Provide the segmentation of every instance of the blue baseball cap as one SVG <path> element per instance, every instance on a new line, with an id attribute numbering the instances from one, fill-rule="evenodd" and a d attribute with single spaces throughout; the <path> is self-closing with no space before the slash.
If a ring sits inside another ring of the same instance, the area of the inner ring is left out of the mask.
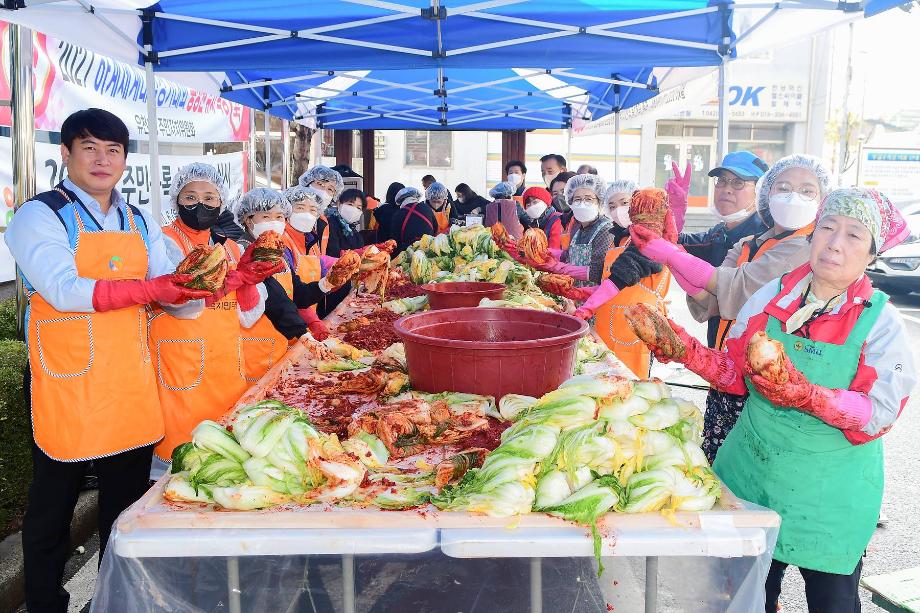
<path id="1" fill-rule="evenodd" d="M 763 176 L 769 167 L 767 163 L 757 156 L 750 152 L 746 151 L 736 151 L 727 154 L 723 159 L 721 165 L 714 168 L 709 171 L 708 176 L 713 177 L 720 171 L 724 170 L 732 173 L 738 177 L 745 180 L 755 181 Z"/>

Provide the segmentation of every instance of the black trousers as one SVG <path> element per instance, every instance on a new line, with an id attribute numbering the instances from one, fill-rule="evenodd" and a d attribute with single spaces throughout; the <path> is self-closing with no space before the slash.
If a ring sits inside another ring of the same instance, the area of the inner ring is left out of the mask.
<path id="1" fill-rule="evenodd" d="M 23 542 L 26 602 L 29 613 L 67 612 L 69 595 L 61 584 L 65 567 L 70 551 L 69 533 L 74 510 L 89 461 L 63 462 L 51 459 L 32 442 L 33 477 L 29 492 L 28 504 L 23 523 Z M 99 487 L 98 524 L 100 539 L 100 563 L 113 525 L 120 513 L 143 495 L 149 485 L 149 474 L 153 445 L 93 460 Z"/>
<path id="2" fill-rule="evenodd" d="M 809 613 L 860 613 L 861 607 L 858 591 L 862 565 L 861 558 L 853 573 L 849 575 L 842 575 L 800 568 L 798 568 L 804 580 Z M 776 613 L 783 575 L 789 565 L 773 559 L 766 582 L 766 613 Z"/>

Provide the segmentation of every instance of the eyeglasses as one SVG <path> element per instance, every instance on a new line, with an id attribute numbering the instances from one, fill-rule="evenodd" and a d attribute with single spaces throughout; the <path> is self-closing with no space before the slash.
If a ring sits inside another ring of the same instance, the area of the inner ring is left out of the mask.
<path id="1" fill-rule="evenodd" d="M 595 197 L 589 197 L 585 197 L 573 199 L 570 206 L 585 205 L 589 205 L 598 204 L 599 200 Z"/>
<path id="2" fill-rule="evenodd" d="M 794 192 L 796 192 L 807 200 L 814 200 L 818 198 L 819 190 L 814 185 L 808 184 L 801 185 L 797 188 L 788 182 L 781 182 L 774 185 L 775 194 L 788 194 Z"/>
<path id="3" fill-rule="evenodd" d="M 735 190 L 742 190 L 748 182 L 753 182 L 736 177 L 729 178 L 722 176 L 716 176 L 714 179 L 715 186 L 722 188 L 729 186 Z"/>
<path id="4" fill-rule="evenodd" d="M 179 196 L 179 204 L 186 207 L 193 207 L 200 203 L 202 203 L 210 207 L 218 207 L 221 203 L 220 197 L 211 195 L 205 195 L 202 199 L 193 194 L 185 194 Z"/>

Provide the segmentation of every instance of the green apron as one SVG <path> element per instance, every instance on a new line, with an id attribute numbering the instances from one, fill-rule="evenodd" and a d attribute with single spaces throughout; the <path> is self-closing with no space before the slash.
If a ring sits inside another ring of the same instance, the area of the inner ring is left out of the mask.
<path id="1" fill-rule="evenodd" d="M 740 416 L 718 453 L 713 468 L 733 493 L 742 499 L 773 509 L 782 517 L 782 523 L 773 559 L 803 568 L 843 575 L 852 574 L 876 527 L 883 493 L 883 450 L 880 438 L 862 445 L 852 445 L 840 430 L 808 414 L 793 408 L 774 407 L 748 383 L 750 395 Z M 779 321 L 770 315 L 766 329 L 767 336 L 782 343 L 792 363 L 808 380 L 828 388 L 847 389 L 855 375 L 864 342 L 888 299 L 886 294 L 876 291 L 842 345 L 818 342 L 783 332 Z"/>
<path id="2" fill-rule="evenodd" d="M 575 266 L 588 266 L 590 276 L 590 269 L 593 252 L 593 241 L 598 234 L 603 231 L 608 231 L 612 225 L 612 222 L 603 218 L 597 218 L 595 225 L 592 229 L 586 244 L 576 244 L 576 239 L 582 231 L 581 227 L 578 228 L 571 238 L 567 255 L 566 263 Z M 594 285 L 590 280 L 575 280 L 575 286 L 582 287 Z"/>

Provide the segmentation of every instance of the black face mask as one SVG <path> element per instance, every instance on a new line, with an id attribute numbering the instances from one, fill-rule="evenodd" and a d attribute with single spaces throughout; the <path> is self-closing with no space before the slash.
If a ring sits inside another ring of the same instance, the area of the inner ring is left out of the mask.
<path id="1" fill-rule="evenodd" d="M 195 230 L 206 230 L 215 224 L 220 214 L 220 206 L 212 207 L 200 202 L 191 207 L 180 205 L 177 208 L 179 217 L 185 225 Z"/>
<path id="2" fill-rule="evenodd" d="M 552 203 L 555 209 L 560 212 L 565 212 L 571 209 L 570 208 L 565 199 L 564 195 L 557 195 L 553 196 Z"/>

